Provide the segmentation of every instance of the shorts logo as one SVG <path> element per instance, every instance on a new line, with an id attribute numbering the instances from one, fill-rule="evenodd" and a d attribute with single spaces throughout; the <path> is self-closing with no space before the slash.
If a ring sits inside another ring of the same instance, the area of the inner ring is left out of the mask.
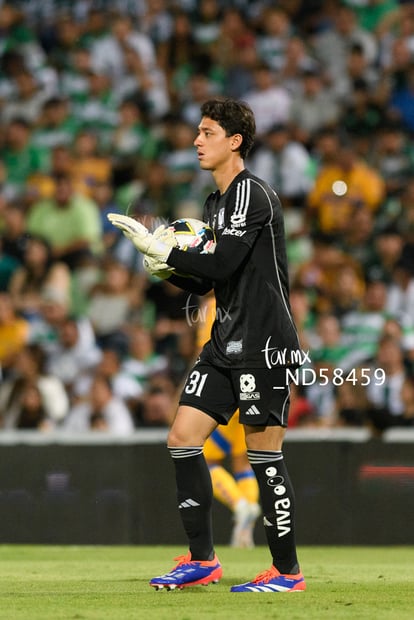
<path id="1" fill-rule="evenodd" d="M 256 387 L 255 379 L 254 375 L 250 374 L 242 374 L 240 377 L 240 389 L 241 391 L 240 396 L 240 400 L 246 401 L 251 400 L 260 400 L 260 392 L 254 391 Z"/>
<path id="2" fill-rule="evenodd" d="M 260 392 L 253 392 L 251 393 L 241 393 L 239 396 L 239 397 L 241 401 L 260 400 Z"/>
<path id="3" fill-rule="evenodd" d="M 254 375 L 250 374 L 242 374 L 240 377 L 240 389 L 242 393 L 251 392 L 255 390 L 256 386 L 255 379 Z"/>
<path id="4" fill-rule="evenodd" d="M 258 409 L 255 405 L 252 405 L 245 413 L 245 415 L 260 415 L 260 411 Z"/>

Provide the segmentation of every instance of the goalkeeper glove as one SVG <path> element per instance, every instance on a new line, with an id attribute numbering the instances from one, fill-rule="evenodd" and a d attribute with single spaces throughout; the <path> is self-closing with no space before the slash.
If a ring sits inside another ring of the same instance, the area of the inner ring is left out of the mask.
<path id="1" fill-rule="evenodd" d="M 145 226 L 131 217 L 115 213 L 109 213 L 107 216 L 110 222 L 122 231 L 125 236 L 131 240 L 134 245 L 139 251 L 152 258 L 157 259 L 163 263 L 165 263 L 173 247 L 178 246 L 173 230 L 160 225 L 152 235 Z"/>
<path id="2" fill-rule="evenodd" d="M 149 274 L 163 280 L 170 277 L 175 270 L 167 264 L 162 262 L 158 259 L 145 256 L 143 263 L 145 271 Z"/>

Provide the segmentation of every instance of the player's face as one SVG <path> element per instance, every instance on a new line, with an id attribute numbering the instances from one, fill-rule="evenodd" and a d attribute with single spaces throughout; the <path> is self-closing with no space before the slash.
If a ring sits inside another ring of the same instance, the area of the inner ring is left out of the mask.
<path id="1" fill-rule="evenodd" d="M 198 134 L 193 143 L 197 149 L 197 153 L 201 168 L 207 170 L 213 171 L 218 169 L 222 165 L 226 163 L 233 154 L 232 143 L 233 136 L 227 136 L 225 130 L 215 121 L 204 116 L 198 128 Z"/>

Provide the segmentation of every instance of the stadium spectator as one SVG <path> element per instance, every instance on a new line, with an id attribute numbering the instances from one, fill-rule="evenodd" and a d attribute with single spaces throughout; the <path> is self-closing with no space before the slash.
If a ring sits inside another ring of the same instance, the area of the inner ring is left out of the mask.
<path id="1" fill-rule="evenodd" d="M 59 90 L 72 106 L 78 102 L 84 100 L 88 93 L 89 85 L 89 77 L 90 73 L 93 69 L 90 49 L 84 45 L 80 44 L 72 50 L 69 56 L 68 66 L 62 69 L 59 73 Z"/>
<path id="2" fill-rule="evenodd" d="M 13 372 L 16 357 L 28 342 L 29 338 L 29 323 L 17 314 L 14 308 L 10 294 L 6 291 L 0 293 L 0 366 L 3 377 L 7 376 L 10 372 Z"/>
<path id="3" fill-rule="evenodd" d="M 141 428 L 168 427 L 170 423 L 173 414 L 172 407 L 173 398 L 175 386 L 165 376 L 161 382 L 159 376 L 151 379 L 144 393 L 139 406 L 135 414 L 135 423 L 137 428 Z"/>
<path id="4" fill-rule="evenodd" d="M 89 431 L 104 432 L 119 436 L 128 436 L 133 432 L 134 427 L 131 415 L 127 407 L 123 401 L 114 395 L 109 382 L 107 378 L 101 375 L 96 375 L 92 383 L 90 393 L 85 401 L 72 406 L 61 428 L 64 433 L 84 433 Z"/>
<path id="5" fill-rule="evenodd" d="M 322 71 L 322 67 L 317 62 L 311 55 L 308 50 L 303 39 L 298 36 L 290 36 L 287 42 L 281 66 L 277 72 L 278 80 L 285 85 L 292 96 L 295 96 L 301 93 L 303 88 L 303 76 L 308 72 L 317 70 Z"/>
<path id="6" fill-rule="evenodd" d="M 44 236 L 50 244 L 53 258 L 61 260 L 67 264 L 71 270 L 80 269 L 92 257 L 101 251 L 101 229 L 99 211 L 97 205 L 87 197 L 75 193 L 71 178 L 66 173 L 55 177 L 55 190 L 52 198 L 38 201 L 33 204 L 28 215 L 27 229 L 30 233 Z"/>
<path id="7" fill-rule="evenodd" d="M 334 89 L 336 84 L 345 77 L 348 50 L 355 44 L 360 45 L 363 50 L 364 55 L 369 65 L 374 64 L 376 60 L 378 51 L 378 45 L 375 36 L 370 32 L 360 26 L 352 9 L 344 5 L 336 7 L 332 14 L 332 18 L 325 28 L 320 29 L 313 37 L 312 46 L 315 55 L 319 61 L 326 69 L 327 74 Z"/>
<path id="8" fill-rule="evenodd" d="M 360 280 L 361 278 L 359 265 L 349 256 L 345 254 L 335 242 L 335 239 L 328 235 L 317 233 L 312 236 L 312 252 L 309 259 L 300 264 L 295 274 L 293 285 L 298 285 L 305 288 L 311 296 L 312 300 L 312 309 L 317 313 L 331 311 L 334 309 L 334 301 L 333 297 L 337 279 L 338 273 L 347 268 L 351 269 Z"/>
<path id="9" fill-rule="evenodd" d="M 186 292 L 176 287 L 166 280 L 150 282 L 145 294 L 146 301 L 149 306 L 149 311 L 153 317 L 153 335 L 155 339 L 156 351 L 163 354 L 172 353 L 178 350 L 178 343 L 183 336 L 190 331 L 194 333 L 194 323 L 192 318 L 197 314 L 198 305 L 199 301 L 197 296 Z"/>
<path id="10" fill-rule="evenodd" d="M 36 34 L 22 18 L 22 15 L 18 7 L 9 2 L 4 2 L 0 8 L 0 26 L 3 41 L 2 50 L 17 52 L 21 55 L 24 60 L 25 65 L 33 71 L 41 67 L 45 61 L 45 54 L 39 41 L 36 37 Z"/>
<path id="11" fill-rule="evenodd" d="M 159 147 L 158 141 L 145 113 L 145 105 L 136 98 L 124 100 L 119 106 L 119 122 L 110 139 L 113 181 L 114 185 L 119 186 L 125 185 L 133 179 L 137 167 L 139 167 L 141 176 L 145 176 L 147 167 L 155 158 L 158 153 Z"/>
<path id="12" fill-rule="evenodd" d="M 26 210 L 22 201 L 6 202 L 2 214 L 2 226 L 1 235 L 3 252 L 12 257 L 19 263 L 23 262 L 28 235 L 27 231 Z"/>
<path id="13" fill-rule="evenodd" d="M 57 427 L 65 417 L 69 409 L 69 398 L 62 381 L 54 374 L 47 371 L 46 366 L 46 355 L 40 346 L 33 344 L 24 347 L 17 356 L 13 371 L 9 378 L 0 385 L 0 426 L 5 429 L 19 428 L 17 429 L 38 428 L 42 430 L 51 430 Z"/>
<path id="14" fill-rule="evenodd" d="M 39 316 L 44 294 L 50 291 L 62 297 L 68 306 L 71 302 L 71 275 L 69 269 L 65 263 L 53 260 L 49 243 L 41 236 L 30 235 L 26 242 L 21 266 L 14 272 L 9 288 L 14 307 L 20 314 L 30 321 L 35 316 Z"/>
<path id="15" fill-rule="evenodd" d="M 340 116 L 338 124 L 343 127 L 347 134 L 353 136 L 353 141 L 356 150 L 359 156 L 370 161 L 375 152 L 373 137 L 376 131 L 381 128 L 386 120 L 386 110 L 372 95 L 366 82 L 362 80 L 356 80 L 353 84 L 347 104 L 340 107 Z"/>
<path id="16" fill-rule="evenodd" d="M 217 89 L 216 86 L 210 78 L 202 72 L 193 72 L 188 81 L 186 90 L 182 97 L 181 114 L 182 119 L 195 128 L 197 125 L 200 105 L 212 95 L 217 93 Z"/>
<path id="17" fill-rule="evenodd" d="M 374 260 L 375 230 L 375 226 L 378 216 L 367 209 L 359 209 L 354 213 L 353 220 L 353 226 L 348 227 L 344 234 L 339 240 L 339 246 L 343 252 L 353 258 L 361 267 L 365 274 L 366 266 Z"/>
<path id="18" fill-rule="evenodd" d="M 242 94 L 242 99 L 246 101 L 254 111 L 257 122 L 257 137 L 260 141 L 273 125 L 281 123 L 287 123 L 291 115 L 291 96 L 283 84 L 277 83 L 274 74 L 268 65 L 262 62 L 255 66 L 253 73 L 254 84 L 252 89 Z"/>
<path id="19" fill-rule="evenodd" d="M 125 53 L 131 51 L 135 54 L 142 64 L 143 70 L 149 72 L 155 68 L 155 63 L 156 59 L 154 46 L 149 36 L 135 28 L 131 16 L 125 15 L 117 15 L 110 25 L 110 30 L 107 35 L 99 38 L 94 41 L 91 46 L 92 58 L 92 66 L 97 73 L 106 75 L 115 85 L 118 80 L 124 76 L 126 71 L 126 64 Z"/>
<path id="20" fill-rule="evenodd" d="M 9 197 L 16 198 L 23 194 L 25 190 L 25 183 L 32 174 L 46 171 L 49 165 L 49 156 L 47 151 L 43 148 L 33 145 L 31 141 L 31 129 L 29 124 L 23 118 L 14 118 L 4 126 L 4 140 L 0 150 L 1 158 L 5 167 L 6 173 L 5 185 L 4 189 Z"/>
<path id="21" fill-rule="evenodd" d="M 148 117 L 154 120 L 159 119 L 169 111 L 170 105 L 168 90 L 164 73 L 156 66 L 150 68 L 146 67 L 140 58 L 133 49 L 124 49 L 124 56 L 125 72 L 121 77 L 114 81 L 114 85 L 116 89 L 116 98 L 118 102 L 133 97 L 142 101 L 145 106 Z"/>
<path id="22" fill-rule="evenodd" d="M 243 12 L 236 7 L 231 5 L 223 7 L 221 12 L 220 27 L 218 36 L 210 50 L 209 56 L 213 58 L 215 63 L 222 67 L 225 67 L 233 64 L 237 58 L 240 50 L 246 46 L 251 46 L 255 44 L 255 36 L 251 25 Z"/>
<path id="23" fill-rule="evenodd" d="M 374 237 L 373 250 L 373 254 L 369 262 L 365 264 L 365 272 L 367 279 L 379 279 L 384 281 L 389 285 L 392 281 L 394 268 L 396 264 L 401 257 L 404 244 L 403 238 L 399 232 L 397 226 L 390 224 L 378 229 Z"/>
<path id="24" fill-rule="evenodd" d="M 293 28 L 288 15 L 280 7 L 268 6 L 262 9 L 258 20 L 258 24 L 260 29 L 257 38 L 257 48 L 260 59 L 276 73 L 280 72 L 285 62 L 285 58 L 288 45 L 293 33 Z"/>
<path id="25" fill-rule="evenodd" d="M 168 373 L 168 360 L 165 355 L 159 354 L 155 349 L 155 341 L 151 332 L 141 324 L 133 323 L 128 329 L 128 350 L 122 362 L 122 368 L 125 373 L 130 376 L 145 390 L 154 376 L 161 374 Z"/>
<path id="26" fill-rule="evenodd" d="M 83 97 L 79 97 L 77 101 L 72 104 L 73 113 L 79 121 L 82 128 L 88 129 L 99 132 L 100 140 L 100 146 L 107 147 L 111 136 L 117 125 L 118 121 L 118 105 L 110 78 L 105 74 L 92 70 L 87 74 L 88 82 L 88 91 Z"/>
<path id="27" fill-rule="evenodd" d="M 194 16 L 194 38 L 198 45 L 208 51 L 212 51 L 220 35 L 220 27 L 222 16 L 222 11 L 218 0 L 201 0 L 197 4 Z"/>
<path id="28" fill-rule="evenodd" d="M 308 68 L 303 71 L 302 78 L 302 89 L 292 96 L 290 111 L 290 120 L 294 129 L 294 138 L 308 147 L 312 147 L 312 140 L 313 136 L 326 127 L 334 127 L 339 120 L 340 112 L 336 97 L 330 88 L 325 85 L 319 68 Z"/>
<path id="29" fill-rule="evenodd" d="M 414 129 L 414 63 L 413 60 L 404 73 L 404 83 L 400 85 L 395 85 L 391 97 L 391 112 L 395 112 L 398 118 L 401 122 L 406 130 L 412 133 Z"/>
<path id="30" fill-rule="evenodd" d="M 110 180 L 102 182 L 98 181 L 91 187 L 91 197 L 99 209 L 100 220 L 102 232 L 102 236 L 103 250 L 104 254 L 111 253 L 111 248 L 115 243 L 118 236 L 117 234 L 110 225 L 106 216 L 110 212 L 115 212 L 119 210 L 119 207 L 114 197 L 114 191 L 113 184 Z"/>
<path id="31" fill-rule="evenodd" d="M 287 124 L 276 124 L 269 129 L 264 138 L 262 146 L 255 151 L 248 165 L 253 173 L 259 175 L 274 187 L 286 207 L 303 207 L 308 193 L 313 185 L 313 178 L 314 166 L 308 150 L 300 143 L 292 139 L 291 131 Z"/>
<path id="32" fill-rule="evenodd" d="M 81 32 L 81 24 L 69 13 L 61 13 L 56 11 L 53 20 L 53 33 L 49 40 L 48 51 L 48 60 L 50 65 L 56 69 L 59 74 L 70 66 L 72 55 L 77 48 L 79 43 Z"/>
<path id="33" fill-rule="evenodd" d="M 43 199 L 52 199 L 56 192 L 56 182 L 59 177 L 64 176 L 68 176 L 72 181 L 72 173 L 74 161 L 71 145 L 60 144 L 50 148 L 50 160 L 48 168 L 45 171 L 34 173 L 27 179 L 24 196 L 22 198 L 28 212 L 34 204 Z M 79 187 L 75 187 L 76 192 L 81 194 L 86 192 L 86 188 L 83 186 Z"/>
<path id="34" fill-rule="evenodd" d="M 173 25 L 173 19 L 166 0 L 148 0 L 146 3 L 146 9 L 140 17 L 140 29 L 149 36 L 151 40 L 154 43 L 157 53 L 160 46 L 168 39 L 171 34 Z"/>
<path id="35" fill-rule="evenodd" d="M 392 280 L 388 288 L 387 301 L 387 310 L 389 314 L 398 320 L 401 325 L 414 325 L 414 266 L 411 260 L 407 260 L 402 256 L 395 264 L 393 269 Z"/>
<path id="36" fill-rule="evenodd" d="M 322 232 L 338 236 L 344 233 L 352 223 L 355 211 L 359 209 L 368 209 L 374 212 L 378 209 L 384 196 L 384 182 L 378 172 L 364 161 L 358 158 L 352 144 L 338 139 L 336 161 L 321 166 L 316 176 L 314 185 L 308 196 L 309 216 L 312 220 L 314 228 Z"/>
<path id="37" fill-rule="evenodd" d="M 361 375 L 361 369 L 355 366 L 352 370 L 348 381 L 345 379 L 341 384 L 336 387 L 334 420 L 336 426 L 357 427 L 368 427 L 369 423 L 368 418 L 368 411 L 369 407 L 367 393 L 365 385 L 366 377 Z"/>
<path id="38" fill-rule="evenodd" d="M 360 306 L 350 311 L 341 317 L 341 324 L 343 336 L 349 350 L 349 368 L 356 367 L 372 359 L 375 355 L 388 315 L 386 306 L 387 304 L 387 288 L 385 283 L 380 280 L 371 280 L 366 283 L 363 300 Z"/>
<path id="39" fill-rule="evenodd" d="M 90 336 L 86 333 L 87 325 L 81 323 L 71 316 L 64 316 L 56 327 L 56 339 L 53 345 L 49 345 L 49 351 L 46 349 L 47 357 L 47 366 L 48 370 L 61 380 L 70 395 L 74 385 L 80 377 L 98 364 L 101 359 L 102 353 L 95 343 L 93 331 Z"/>
<path id="40" fill-rule="evenodd" d="M 20 266 L 20 262 L 14 257 L 7 253 L 3 251 L 3 240 L 0 235 L 0 291 L 8 291 L 10 282 L 15 271 Z"/>
<path id="41" fill-rule="evenodd" d="M 374 63 L 369 63 L 363 47 L 360 43 L 354 43 L 347 52 L 346 61 L 346 70 L 342 78 L 336 80 L 334 91 L 337 99 L 347 103 L 352 99 L 355 86 L 359 84 L 364 84 L 373 102 L 377 100 L 379 73 Z"/>
<path id="42" fill-rule="evenodd" d="M 102 261 L 100 272 L 100 278 L 96 285 L 90 289 L 87 311 L 87 315 L 92 323 L 98 346 L 105 347 L 111 345 L 118 346 L 125 354 L 128 348 L 128 337 L 126 331 L 128 322 L 139 308 L 142 302 L 139 296 L 139 288 L 135 284 L 136 279 L 127 266 L 123 263 L 109 256 Z"/>
<path id="43" fill-rule="evenodd" d="M 144 386 L 126 371 L 123 367 L 123 363 L 124 354 L 120 348 L 111 345 L 106 347 L 101 347 L 101 356 L 99 361 L 96 366 L 92 366 L 79 376 L 73 385 L 71 391 L 73 402 L 83 402 L 88 399 L 94 381 L 97 376 L 101 376 L 107 379 L 110 385 L 114 396 L 122 401 L 127 407 L 133 418 L 135 425 L 137 413 L 140 407 L 144 394 Z"/>
<path id="44" fill-rule="evenodd" d="M 70 315 L 72 309 L 68 304 L 67 297 L 59 294 L 59 291 L 51 289 L 45 289 L 42 294 L 42 298 L 41 302 L 39 315 L 35 315 L 30 322 L 30 330 L 29 341 L 40 345 L 49 356 L 57 347 L 59 329 Z M 82 341 L 85 346 L 90 346 L 95 340 L 92 327 L 88 319 L 83 316 L 79 316 L 77 320 L 78 328 Z"/>
<path id="45" fill-rule="evenodd" d="M 375 144 L 375 149 L 370 158 L 370 162 L 382 177 L 385 183 L 386 197 L 387 201 L 391 201 L 403 191 L 414 173 L 414 146 L 401 125 L 397 123 L 388 123 L 379 128 L 377 132 L 378 137 Z M 388 209 L 385 203 L 383 210 Z"/>
<path id="46" fill-rule="evenodd" d="M 403 351 L 400 340 L 396 339 L 393 335 L 385 334 L 380 338 L 375 357 L 371 366 L 371 372 L 373 380 L 367 384 L 367 397 L 369 402 L 368 415 L 370 422 L 377 431 L 382 431 L 389 427 L 394 425 L 395 420 L 404 413 L 404 405 L 401 398 L 403 384 L 407 377 Z M 382 372 L 382 379 L 377 373 Z M 378 375 L 378 380 L 373 379 Z"/>
<path id="47" fill-rule="evenodd" d="M 223 92 L 230 97 L 241 98 L 247 92 L 252 91 L 255 86 L 254 73 L 254 69 L 259 63 L 259 58 L 256 46 L 246 45 L 240 49 L 236 59 L 226 68 L 224 81 L 225 85 Z"/>
<path id="48" fill-rule="evenodd" d="M 25 69 L 20 72 L 14 79 L 15 85 L 15 94 L 9 98 L 6 104 L 2 106 L 1 114 L 2 122 L 7 123 L 15 118 L 19 118 L 23 120 L 31 126 L 35 125 L 41 117 L 41 113 L 45 102 L 53 93 L 48 92 L 44 87 L 37 83 L 35 77 L 29 70 Z"/>
<path id="49" fill-rule="evenodd" d="M 78 189 L 91 198 L 95 184 L 100 183 L 110 182 L 112 173 L 111 164 L 109 157 L 103 155 L 99 147 L 99 138 L 97 134 L 91 130 L 82 130 L 74 136 L 73 151 L 73 163 L 71 171 L 74 186 L 80 188 Z"/>
<path id="50" fill-rule="evenodd" d="M 193 146 L 194 134 L 194 130 L 193 126 L 184 121 L 178 119 L 173 123 L 168 123 L 168 130 L 169 152 L 162 156 L 162 161 L 167 170 L 168 179 L 170 190 L 170 200 L 172 204 L 173 213 L 178 211 L 180 203 L 188 198 L 191 194 L 192 186 L 199 172 L 198 158 Z"/>
<path id="51" fill-rule="evenodd" d="M 57 96 L 47 98 L 42 107 L 41 114 L 37 117 L 37 122 L 32 135 L 32 140 L 33 144 L 50 149 L 60 145 L 71 145 L 72 142 L 79 128 L 79 121 L 71 114 L 68 100 Z"/>

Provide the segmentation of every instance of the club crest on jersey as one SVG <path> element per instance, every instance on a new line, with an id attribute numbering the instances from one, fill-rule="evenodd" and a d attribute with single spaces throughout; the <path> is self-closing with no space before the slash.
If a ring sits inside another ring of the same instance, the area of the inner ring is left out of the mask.
<path id="1" fill-rule="evenodd" d="M 238 355 L 242 353 L 243 347 L 243 343 L 242 339 L 237 341 L 229 341 L 226 346 L 226 354 L 228 355 L 235 354 L 233 355 Z"/>
<path id="2" fill-rule="evenodd" d="M 250 374 L 251 373 L 247 373 L 240 376 L 240 400 L 248 401 L 253 400 L 260 400 L 260 392 L 255 391 L 256 387 L 256 383 L 254 375 Z"/>

